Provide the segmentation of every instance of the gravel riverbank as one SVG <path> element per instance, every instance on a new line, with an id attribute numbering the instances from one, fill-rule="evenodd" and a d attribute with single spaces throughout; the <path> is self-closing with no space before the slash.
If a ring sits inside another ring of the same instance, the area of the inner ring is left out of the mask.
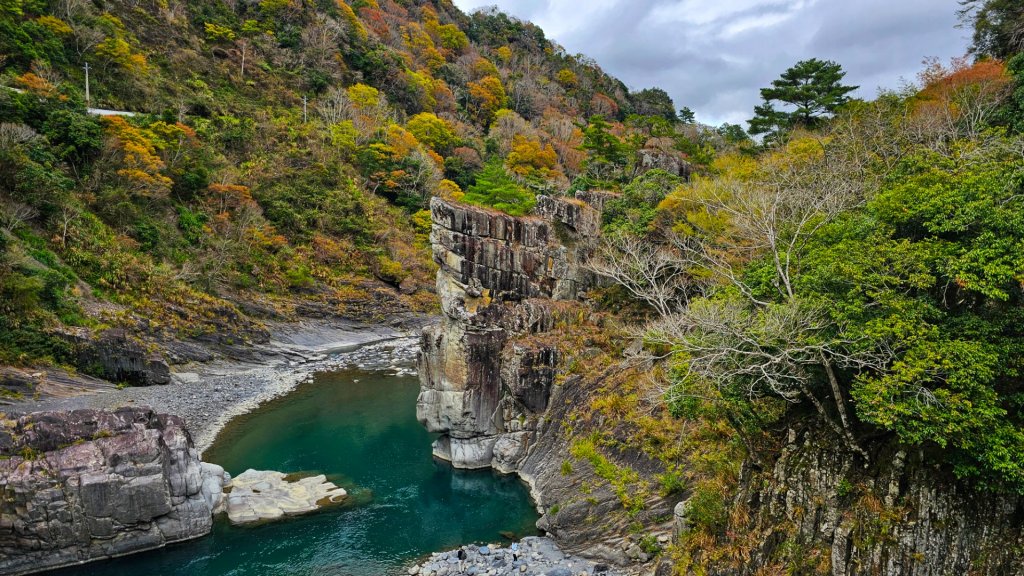
<path id="1" fill-rule="evenodd" d="M 177 367 L 172 383 L 166 386 L 114 389 L 74 397 L 23 402 L 3 407 L 2 412 L 17 414 L 43 410 L 70 410 L 82 408 L 109 409 L 125 406 L 149 406 L 158 412 L 174 414 L 184 418 L 198 449 L 202 452 L 211 445 L 216 435 L 232 418 L 251 411 L 261 404 L 289 392 L 318 372 L 350 366 L 412 373 L 418 348 L 418 335 L 426 318 L 390 325 L 365 325 L 336 322 L 283 325 L 275 329 L 271 342 L 252 351 L 253 361 L 217 361 L 206 364 Z"/>

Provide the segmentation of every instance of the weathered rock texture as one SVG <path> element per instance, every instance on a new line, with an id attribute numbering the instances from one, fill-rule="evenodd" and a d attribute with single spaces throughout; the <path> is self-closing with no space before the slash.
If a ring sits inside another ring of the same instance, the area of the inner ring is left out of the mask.
<path id="1" fill-rule="evenodd" d="M 600 234 L 600 212 L 593 206 L 606 197 L 600 194 L 582 194 L 576 199 L 540 197 L 532 216 L 517 218 L 480 208 L 458 205 L 435 198 L 432 204 L 434 257 L 440 266 L 437 281 L 443 312 L 441 324 L 424 330 L 420 371 L 421 391 L 416 409 L 420 420 L 430 431 L 443 434 L 434 445 L 434 454 L 461 468 L 492 468 L 507 473 L 516 473 L 529 483 L 540 510 L 545 513 L 538 524 L 566 550 L 622 565 L 644 556 L 628 537 L 628 524 L 658 517 L 671 518 L 672 505 L 652 497 L 640 519 L 626 516 L 618 497 L 597 477 L 566 479 L 560 465 L 569 458 L 570 439 L 562 425 L 571 409 L 588 402 L 587 389 L 577 377 L 555 384 L 560 352 L 555 326 L 559 318 L 579 312 L 577 300 L 595 281 L 582 265 Z M 643 471 L 642 455 L 630 455 L 632 465 Z M 581 496 L 579 481 L 594 485 L 586 497 Z"/>
<path id="2" fill-rule="evenodd" d="M 23 574 L 146 550 L 205 535 L 212 529 L 212 512 L 218 505 L 224 471 L 216 466 L 203 466 L 181 419 L 140 408 L 126 408 L 111 412 L 88 410 L 34 413 L 15 420 L 0 420 L 0 574 Z"/>
<path id="3" fill-rule="evenodd" d="M 126 383 L 136 386 L 163 385 L 171 383 L 170 367 L 161 355 L 147 350 L 143 344 L 131 338 L 124 329 L 112 329 L 104 332 L 94 339 L 90 338 L 85 332 L 74 334 L 70 337 L 77 347 L 80 365 L 88 367 L 96 373 L 113 382 Z"/>
<path id="4" fill-rule="evenodd" d="M 426 329 L 423 336 L 421 370 L 422 389 L 417 406 L 418 419 L 431 431 L 444 434 L 434 445 L 435 454 L 462 468 L 495 467 L 502 470 L 516 469 L 550 399 L 557 351 L 553 345 L 532 348 L 510 342 L 518 335 L 543 333 L 553 328 L 554 300 L 574 300 L 591 280 L 580 264 L 599 229 L 600 213 L 582 201 L 540 197 L 534 216 L 517 218 L 484 209 L 453 204 L 435 197 L 431 205 L 433 224 L 431 236 L 435 260 L 440 265 L 436 283 L 444 315 L 441 325 Z"/>
<path id="5" fill-rule="evenodd" d="M 243 524 L 275 520 L 288 516 L 299 515 L 315 511 L 324 505 L 340 503 L 347 497 L 347 492 L 326 479 L 324 475 L 312 476 L 291 481 L 285 473 L 270 471 L 258 471 L 250 469 L 233 478 L 227 486 L 230 491 L 227 497 L 226 509 L 230 522 L 237 524 Z"/>
<path id="6" fill-rule="evenodd" d="M 981 492 L 929 463 L 927 455 L 919 451 L 909 453 L 890 444 L 875 446 L 876 461 L 867 469 L 855 464 L 854 458 L 823 433 L 791 433 L 780 456 L 767 471 L 745 467 L 739 495 L 734 505 L 751 511 L 751 532 L 758 535 L 758 545 L 748 566 L 741 570 L 728 569 L 710 570 L 711 574 L 756 574 L 758 567 L 775 564 L 783 557 L 791 567 L 797 556 L 805 571 L 835 575 L 930 576 L 944 575 L 1011 576 L 1024 574 L 1024 499 Z"/>

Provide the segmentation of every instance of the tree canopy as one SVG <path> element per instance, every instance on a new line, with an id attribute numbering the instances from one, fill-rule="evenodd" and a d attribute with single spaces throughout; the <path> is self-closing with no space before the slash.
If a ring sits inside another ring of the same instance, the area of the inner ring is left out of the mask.
<path id="1" fill-rule="evenodd" d="M 751 134 L 772 134 L 799 127 L 811 129 L 819 127 L 823 119 L 829 117 L 850 100 L 848 94 L 859 87 L 841 84 L 846 74 L 838 63 L 811 58 L 800 62 L 788 69 L 777 79 L 773 81 L 771 87 L 760 89 L 763 103 L 755 108 L 755 116 L 749 121 Z M 777 102 L 788 108 L 776 109 Z"/>
<path id="2" fill-rule="evenodd" d="M 1007 59 L 1024 50 L 1024 4 L 1016 0 L 961 0 L 960 18 L 964 21 L 974 28 L 971 51 L 976 55 Z"/>

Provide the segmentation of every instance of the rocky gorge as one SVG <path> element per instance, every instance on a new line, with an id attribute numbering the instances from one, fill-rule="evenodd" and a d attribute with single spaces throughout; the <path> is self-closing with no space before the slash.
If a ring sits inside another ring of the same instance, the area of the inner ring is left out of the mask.
<path id="1" fill-rule="evenodd" d="M 695 490 L 633 492 L 633 485 L 616 485 L 599 460 L 581 456 L 579 443 L 591 433 L 579 417 L 598 394 L 595 378 L 567 365 L 586 355 L 567 335 L 570 327 L 592 316 L 591 294 L 601 286 L 584 265 L 599 238 L 603 193 L 582 193 L 573 199 L 541 197 L 533 214 L 521 218 L 435 198 L 432 204 L 432 244 L 443 316 L 418 338 L 420 391 L 416 404 L 416 418 L 437 437 L 433 454 L 463 469 L 489 468 L 521 477 L 529 486 L 546 538 L 465 546 L 421 560 L 407 572 L 426 576 L 483 574 L 664 575 L 674 570 L 673 546 L 687 537 L 702 504 Z M 342 497 L 343 491 L 325 477 L 312 474 L 298 480 L 280 473 L 253 471 L 231 478 L 218 466 L 203 462 L 184 420 L 148 408 L 113 405 L 173 396 L 179 404 L 184 387 L 196 386 L 190 419 L 211 440 L 220 420 L 200 416 L 221 409 L 196 396 L 234 390 L 238 374 L 177 375 L 173 386 L 132 389 L 38 404 L 66 410 L 10 415 L 0 427 L 0 553 L 0 573 L 20 574 L 159 548 L 209 534 L 217 511 L 231 512 L 233 496 L 236 522 L 256 521 L 309 512 L 317 502 Z M 1024 574 L 1020 498 L 980 492 L 931 465 L 923 451 L 910 451 L 883 439 L 870 447 L 877 457 L 867 470 L 832 437 L 795 426 L 780 436 L 780 450 L 771 459 L 743 461 L 738 484 L 725 509 L 738 524 L 728 526 L 745 561 L 737 562 L 712 550 L 688 561 L 713 575 L 753 575 L 800 550 L 797 573 L 915 575 L 976 573 L 988 576 Z M 277 384 L 252 394 L 221 399 L 239 411 L 287 391 L 334 363 L 324 354 L 352 338 L 330 331 L 313 338 L 294 333 L 273 356 L 277 368 L 253 367 L 246 377 Z M 416 345 L 411 339 L 379 359 L 370 347 L 352 353 L 347 361 L 362 367 L 394 368 L 407 376 Z M 665 464 L 627 446 L 609 453 L 612 462 L 636 471 L 641 482 L 666 473 Z M 391 330 L 366 330 L 359 343 L 393 338 Z M 280 496 L 275 503 L 239 500 L 243 495 Z"/>
<path id="2" fill-rule="evenodd" d="M 572 199 L 540 197 L 533 214 L 520 218 L 437 199 L 432 202 L 432 242 L 443 314 L 441 323 L 423 331 L 418 418 L 430 430 L 441 434 L 433 453 L 461 468 L 489 468 L 518 475 L 528 483 L 542 516 L 537 525 L 567 551 L 635 573 L 671 573 L 671 562 L 652 563 L 637 534 L 647 534 L 664 549 L 688 533 L 700 506 L 707 505 L 689 489 L 675 495 L 649 494 L 640 511 L 626 511 L 605 478 L 589 465 L 572 467 L 575 418 L 593 399 L 594 387 L 566 369 L 567 346 L 558 315 L 587 315 L 587 291 L 597 285 L 584 264 L 600 233 L 602 193 L 581 193 Z M 929 465 L 924 451 L 909 451 L 888 439 L 875 440 L 870 448 L 877 457 L 867 469 L 838 439 L 821 433 L 805 422 L 778 435 L 779 450 L 768 460 L 748 458 L 741 464 L 738 484 L 722 511 L 739 524 L 728 524 L 733 543 L 726 552 L 699 552 L 684 562 L 690 572 L 727 575 L 761 574 L 765 567 L 846 576 L 865 574 L 902 575 L 974 574 L 994 576 L 1024 574 L 1024 502 L 1016 496 L 978 491 L 945 470 Z M 425 574 L 474 574 L 488 566 L 455 568 L 450 554 L 418 567 Z M 616 454 L 650 479 L 664 470 L 637 451 Z"/>
<path id="3" fill-rule="evenodd" d="M 584 265 L 599 236 L 603 194 L 591 192 L 572 198 L 540 197 L 532 215 L 518 218 L 481 208 L 457 204 L 436 198 L 431 202 L 433 259 L 438 263 L 437 288 L 443 311 L 441 323 L 423 331 L 420 367 L 421 391 L 417 404 L 417 417 L 430 431 L 442 434 L 434 444 L 434 454 L 460 468 L 491 468 L 506 473 L 515 473 L 528 483 L 542 516 L 537 525 L 565 550 L 618 566 L 642 565 L 653 557 L 638 544 L 637 526 L 650 537 L 666 539 L 672 528 L 674 500 L 651 494 L 639 514 L 624 511 L 619 496 L 588 467 L 567 478 L 564 463 L 570 460 L 571 439 L 564 425 L 588 400 L 588 389 L 579 377 L 558 380 L 561 352 L 556 329 L 560 316 L 579 313 L 579 301 L 597 281 Z M 636 451 L 621 456 L 657 472 L 659 467 Z M 581 485 L 594 486 L 584 494 Z"/>

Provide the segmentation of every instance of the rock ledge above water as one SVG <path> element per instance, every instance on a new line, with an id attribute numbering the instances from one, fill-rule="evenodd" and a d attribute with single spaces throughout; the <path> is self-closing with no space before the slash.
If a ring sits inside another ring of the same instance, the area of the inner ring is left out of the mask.
<path id="1" fill-rule="evenodd" d="M 258 471 L 249 469 L 231 480 L 226 488 L 230 490 L 227 496 L 227 513 L 230 521 L 235 524 L 242 524 L 274 520 L 287 516 L 299 515 L 314 511 L 325 505 L 339 503 L 346 498 L 347 492 L 326 479 L 324 475 L 312 476 L 293 481 L 285 473 L 270 471 Z"/>

